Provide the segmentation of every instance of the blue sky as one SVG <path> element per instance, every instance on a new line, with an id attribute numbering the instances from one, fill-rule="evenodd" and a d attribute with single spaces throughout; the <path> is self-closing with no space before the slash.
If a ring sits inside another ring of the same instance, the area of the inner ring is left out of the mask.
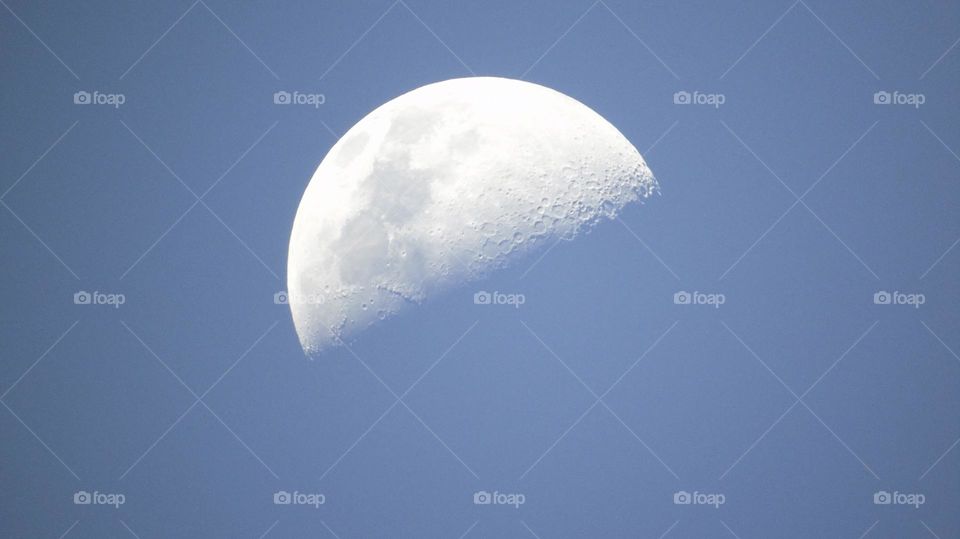
<path id="1" fill-rule="evenodd" d="M 508 2 L 150 2 L 63 4 L 3 0 L 0 18 L 2 141 L 0 235 L 4 274 L 0 329 L 0 535 L 15 537 L 685 537 L 954 537 L 960 535 L 960 391 L 960 295 L 955 278 L 960 268 L 960 110 L 957 106 L 960 4 L 936 2 Z M 571 95 L 607 118 L 642 152 L 663 192 L 584 236 L 408 311 L 314 361 L 303 358 L 287 306 L 273 302 L 285 284 L 287 241 L 300 196 L 318 163 L 341 134 L 377 105 L 423 84 L 473 74 L 523 78 Z M 524 294 L 522 307 L 473 304 L 477 291 Z M 274 104 L 278 90 L 325 96 L 319 107 Z M 473 503 L 478 491 L 524 495 L 522 506 Z M 123 494 L 122 506 L 73 503 L 77 492 Z M 324 495 L 323 505 L 274 504 L 276 492 Z M 681 492 L 695 493 L 722 505 L 673 503 Z M 873 503 L 885 491 L 895 504 Z"/>

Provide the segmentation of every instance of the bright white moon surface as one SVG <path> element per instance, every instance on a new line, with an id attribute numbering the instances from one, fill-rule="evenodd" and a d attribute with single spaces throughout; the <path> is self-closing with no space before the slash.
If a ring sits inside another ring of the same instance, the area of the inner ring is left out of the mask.
<path id="1" fill-rule="evenodd" d="M 658 184 L 637 149 L 608 121 L 577 100 L 537 84 L 503 78 L 475 77 L 449 80 L 424 86 L 388 101 L 359 121 L 335 144 L 317 168 L 301 200 L 293 226 L 288 255 L 288 298 L 296 330 L 306 353 L 313 354 L 434 295 L 481 278 L 562 240 L 575 238 L 601 220 L 615 217 L 622 207 L 656 193 Z"/>

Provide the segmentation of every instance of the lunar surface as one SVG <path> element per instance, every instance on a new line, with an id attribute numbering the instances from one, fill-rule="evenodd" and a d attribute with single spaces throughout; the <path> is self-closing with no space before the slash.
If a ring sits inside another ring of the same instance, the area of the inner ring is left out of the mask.
<path id="1" fill-rule="evenodd" d="M 651 196 L 659 186 L 638 151 L 617 129 L 598 114 L 573 98 L 537 84 L 502 78 L 474 77 L 429 84 L 393 99 L 364 117 L 337 142 L 319 165 L 302 197 L 292 230 L 288 259 L 288 299 L 301 345 L 311 355 L 444 290 L 474 281 L 563 239 L 572 239 L 602 220 L 612 218 L 627 204 Z"/>

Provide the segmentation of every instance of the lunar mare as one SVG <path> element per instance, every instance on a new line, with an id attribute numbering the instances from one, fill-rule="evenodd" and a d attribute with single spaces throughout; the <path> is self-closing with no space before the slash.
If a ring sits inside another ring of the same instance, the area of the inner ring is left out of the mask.
<path id="1" fill-rule="evenodd" d="M 443 290 L 483 277 L 557 241 L 575 237 L 605 218 L 614 218 L 624 205 L 653 195 L 659 186 L 640 154 L 616 128 L 591 109 L 566 95 L 536 84 L 503 78 L 478 77 L 449 80 L 424 86 L 389 101 L 360 120 L 330 150 L 310 180 L 298 208 L 290 240 L 288 260 L 288 299 L 299 338 L 307 354 L 314 353 Z"/>

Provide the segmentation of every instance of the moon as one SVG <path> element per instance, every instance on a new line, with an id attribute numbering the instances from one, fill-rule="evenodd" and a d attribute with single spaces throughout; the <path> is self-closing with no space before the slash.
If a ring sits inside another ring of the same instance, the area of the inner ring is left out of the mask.
<path id="1" fill-rule="evenodd" d="M 470 77 L 429 84 L 394 98 L 362 118 L 334 145 L 313 174 L 298 207 L 291 234 L 288 257 L 288 299 L 299 340 L 309 356 L 358 334 L 364 329 L 434 295 L 481 278 L 562 240 L 575 238 L 603 219 L 614 218 L 624 206 L 657 193 L 659 185 L 639 152 L 614 126 L 581 102 L 544 86 L 506 78 Z"/>

